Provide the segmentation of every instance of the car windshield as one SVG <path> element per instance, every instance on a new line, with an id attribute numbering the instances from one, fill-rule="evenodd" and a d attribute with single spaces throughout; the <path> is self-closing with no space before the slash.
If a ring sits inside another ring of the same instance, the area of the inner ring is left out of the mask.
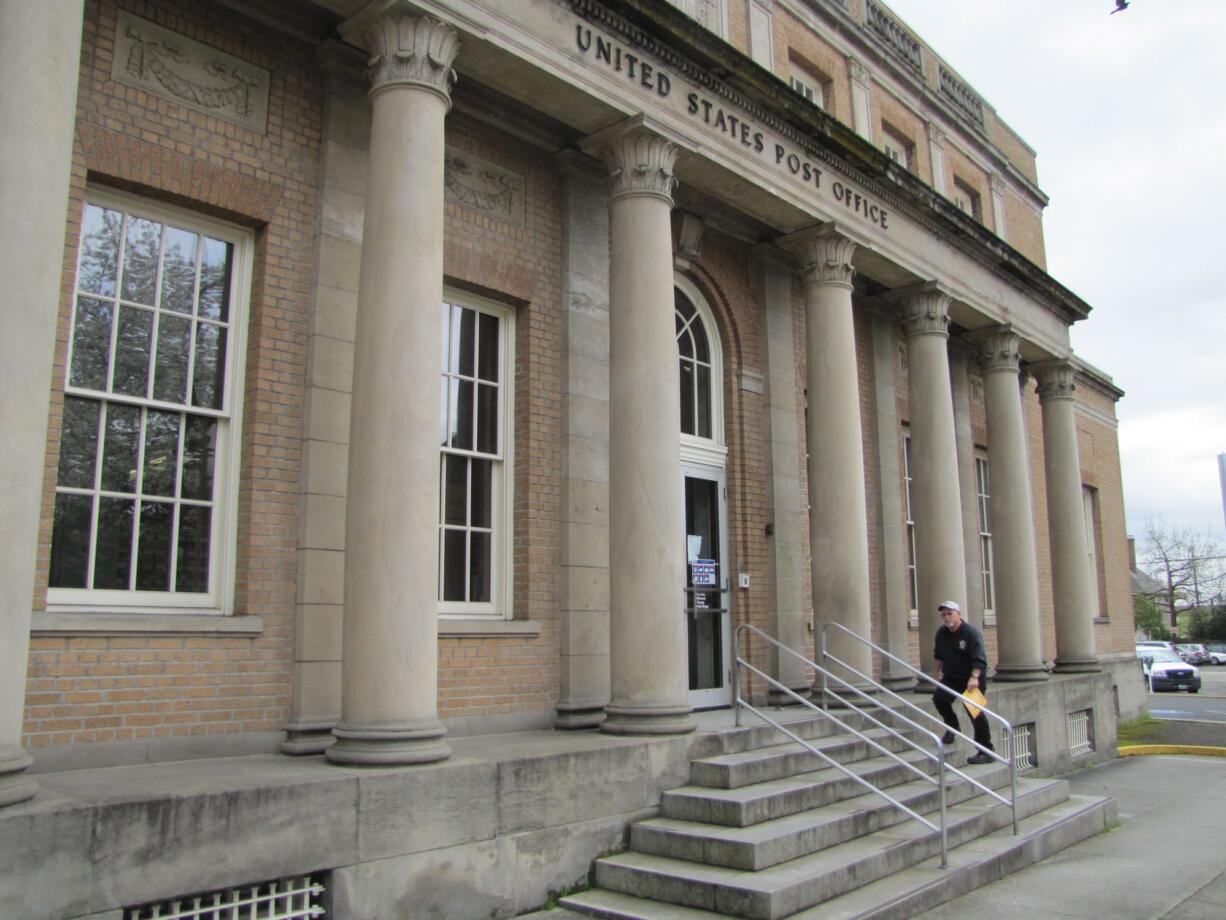
<path id="1" fill-rule="evenodd" d="M 1182 663 L 1182 660 L 1173 652 L 1167 649 L 1152 647 L 1143 647 L 1138 649 L 1138 654 L 1157 662 L 1169 662 Z"/>

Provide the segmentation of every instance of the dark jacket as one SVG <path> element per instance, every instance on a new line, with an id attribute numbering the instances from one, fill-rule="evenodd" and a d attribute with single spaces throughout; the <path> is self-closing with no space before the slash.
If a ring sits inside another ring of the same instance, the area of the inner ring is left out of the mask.
<path id="1" fill-rule="evenodd" d="M 962 679 L 969 678 L 972 668 L 978 668 L 982 677 L 986 675 L 987 668 L 986 651 L 982 636 L 978 630 L 964 619 L 956 633 L 943 625 L 938 629 L 935 639 L 933 657 L 942 662 L 942 674 L 952 679 Z"/>

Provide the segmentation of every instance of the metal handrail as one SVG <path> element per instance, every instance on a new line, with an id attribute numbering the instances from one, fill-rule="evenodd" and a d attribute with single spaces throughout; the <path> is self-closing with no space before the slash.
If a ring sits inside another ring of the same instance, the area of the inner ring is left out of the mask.
<path id="1" fill-rule="evenodd" d="M 825 668 L 780 643 L 773 637 L 751 624 L 740 624 L 736 630 L 734 640 L 736 654 L 733 675 L 734 700 L 736 725 L 741 726 L 741 709 L 746 709 L 843 773 L 854 781 L 938 834 L 941 845 L 941 868 L 948 867 L 948 839 L 946 813 L 946 792 L 945 773 L 947 768 L 963 774 L 946 764 L 943 744 L 937 735 L 916 724 L 914 729 L 932 740 L 937 753 L 933 756 L 909 737 L 882 723 L 855 707 L 851 708 L 882 727 L 887 734 L 897 738 L 938 764 L 937 778 L 940 824 L 933 823 L 794 733 L 742 698 L 740 672 L 742 667 L 759 676 L 772 686 L 837 725 L 908 769 L 919 774 L 927 781 L 933 782 L 932 778 L 907 761 L 828 711 L 824 710 L 756 667 L 740 655 L 742 633 L 747 631 L 755 633 L 780 650 L 799 658 L 825 676 Z M 842 682 L 838 675 L 830 674 L 834 679 Z"/>
<path id="2" fill-rule="evenodd" d="M 982 745 L 959 730 L 950 729 L 993 759 L 1010 766 L 1010 796 L 1008 801 L 990 790 L 984 789 L 988 794 L 1011 807 L 1014 836 L 1019 833 L 1016 803 L 1017 773 L 1013 726 L 1009 721 L 986 706 L 978 704 L 873 642 L 839 623 L 825 622 L 821 630 L 821 657 L 831 660 L 899 700 L 906 706 L 943 725 L 936 717 L 861 673 L 851 666 L 829 653 L 827 646 L 827 631 L 831 628 L 888 658 L 919 679 L 972 706 L 991 719 L 1000 723 L 1004 727 L 1008 757 L 1002 757 L 995 750 Z M 826 677 L 823 672 L 822 688 L 824 697 L 827 691 Z M 974 784 L 983 788 L 981 784 L 971 780 Z"/>

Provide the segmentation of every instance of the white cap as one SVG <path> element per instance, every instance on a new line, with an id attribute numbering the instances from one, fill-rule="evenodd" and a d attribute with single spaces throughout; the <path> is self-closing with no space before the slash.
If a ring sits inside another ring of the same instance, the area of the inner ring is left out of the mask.
<path id="1" fill-rule="evenodd" d="M 960 605 L 956 601 L 950 600 L 941 602 L 938 606 L 938 610 L 945 609 L 961 613 Z"/>

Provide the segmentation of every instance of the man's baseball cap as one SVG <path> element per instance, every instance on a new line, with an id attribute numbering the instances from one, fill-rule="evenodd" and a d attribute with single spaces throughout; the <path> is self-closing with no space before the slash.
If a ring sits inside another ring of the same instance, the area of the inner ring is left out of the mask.
<path id="1" fill-rule="evenodd" d="M 956 601 L 948 600 L 938 604 L 938 610 L 942 610 L 945 609 L 961 613 L 960 605 Z"/>

